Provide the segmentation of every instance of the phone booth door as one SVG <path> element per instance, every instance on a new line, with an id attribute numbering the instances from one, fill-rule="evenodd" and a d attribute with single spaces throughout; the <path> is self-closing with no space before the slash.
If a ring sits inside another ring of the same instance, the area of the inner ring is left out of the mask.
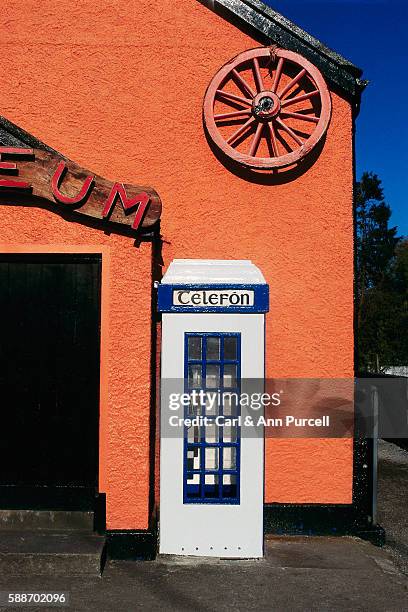
<path id="1" fill-rule="evenodd" d="M 264 369 L 264 313 L 267 308 L 267 286 L 259 270 L 251 262 L 187 260 L 176 260 L 170 266 L 159 289 L 159 308 L 162 313 L 160 499 L 160 553 L 167 554 L 245 558 L 263 556 L 263 505 L 264 467 L 263 428 L 244 428 L 247 409 L 240 400 L 245 390 L 263 389 Z"/>

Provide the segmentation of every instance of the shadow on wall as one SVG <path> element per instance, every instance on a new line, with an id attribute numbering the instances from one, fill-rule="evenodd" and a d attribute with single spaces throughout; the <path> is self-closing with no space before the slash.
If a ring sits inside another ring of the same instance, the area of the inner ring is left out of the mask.
<path id="1" fill-rule="evenodd" d="M 313 149 L 313 150 L 297 163 L 289 167 L 276 170 L 259 171 L 248 168 L 235 161 L 226 155 L 215 145 L 204 126 L 207 142 L 213 153 L 220 163 L 228 170 L 240 178 L 246 181 L 262 185 L 279 185 L 288 183 L 297 179 L 310 169 L 319 158 L 326 140 L 326 134 L 320 141 Z"/>
<path id="2" fill-rule="evenodd" d="M 103 219 L 92 218 L 76 213 L 75 209 L 67 209 L 57 205 L 54 205 L 43 198 L 30 194 L 18 194 L 18 200 L 10 196 L 10 192 L 0 193 L 0 205 L 14 207 L 18 205 L 31 208 L 41 208 L 58 215 L 70 223 L 79 223 L 84 226 L 103 233 L 108 236 L 112 234 L 116 234 L 132 238 L 134 247 L 139 248 L 142 242 L 146 241 L 150 242 L 158 236 L 160 232 L 160 222 L 158 221 L 146 230 L 140 232 L 136 235 L 135 230 L 128 226 L 117 223 L 111 223 L 108 226 Z"/>

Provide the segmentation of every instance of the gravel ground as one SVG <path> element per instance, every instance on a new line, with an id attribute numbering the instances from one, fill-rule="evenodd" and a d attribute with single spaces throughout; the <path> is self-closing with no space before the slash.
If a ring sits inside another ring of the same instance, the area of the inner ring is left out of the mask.
<path id="1" fill-rule="evenodd" d="M 368 543 L 354 538 L 314 537 L 277 537 L 268 539 L 265 559 L 258 561 L 203 560 L 187 558 L 159 559 L 153 562 L 109 562 L 102 578 L 90 577 L 8 577 L 3 573 L 0 577 L 0 591 L 16 591 L 69 592 L 70 606 L 61 609 L 79 611 L 112 612 L 156 611 L 163 610 L 186 612 L 237 611 L 350 611 L 408 611 L 408 578 L 399 572 L 386 552 Z M 25 606 L 25 610 L 45 610 Z"/>
<path id="2" fill-rule="evenodd" d="M 408 611 L 408 544 L 407 521 L 408 453 L 388 442 L 379 442 L 379 477 L 378 520 L 387 532 L 387 546 L 381 549 L 356 538 L 346 537 L 272 537 L 267 539 L 265 559 L 258 561 L 236 561 L 181 558 L 160 558 L 152 562 L 108 562 L 102 578 L 82 576 L 12 576 L 2 572 L 0 576 L 0 591 L 15 592 L 64 592 L 70 595 L 70 605 L 60 609 L 91 612 L 178 611 L 210 612 L 215 611 L 272 611 L 276 612 L 309 611 Z M 0 607 L 0 610 L 55 610 L 58 608 L 30 607 Z"/>
<path id="3" fill-rule="evenodd" d="M 378 475 L 378 522 L 386 530 L 386 549 L 390 552 L 399 568 L 408 575 L 408 452 L 389 442 L 379 441 L 378 454 L 379 458 Z"/>

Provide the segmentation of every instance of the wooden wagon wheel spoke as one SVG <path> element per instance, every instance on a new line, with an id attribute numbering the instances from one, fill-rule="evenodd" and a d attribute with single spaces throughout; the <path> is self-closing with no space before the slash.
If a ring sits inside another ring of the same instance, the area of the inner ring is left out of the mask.
<path id="1" fill-rule="evenodd" d="M 285 117 L 298 119 L 303 120 L 308 122 L 312 122 L 317 124 L 319 121 L 319 117 L 314 116 L 310 115 L 306 115 L 301 113 L 290 112 L 284 111 L 281 113 L 281 117 Z"/>
<path id="2" fill-rule="evenodd" d="M 256 153 L 261 137 L 264 126 L 264 124 L 260 122 L 259 122 L 257 126 L 256 131 L 254 136 L 248 153 L 250 156 L 254 156 Z"/>
<path id="3" fill-rule="evenodd" d="M 310 99 L 317 95 L 319 95 L 319 91 L 318 90 L 314 90 L 314 91 L 298 96 L 292 98 L 288 98 L 281 102 L 282 109 L 283 108 L 289 105 L 295 104 L 302 101 Z"/>
<path id="4" fill-rule="evenodd" d="M 255 121 L 254 117 L 251 117 L 245 124 L 241 126 L 228 138 L 227 142 L 228 144 L 232 144 L 241 136 L 245 133 L 251 124 Z"/>
<path id="5" fill-rule="evenodd" d="M 278 118 L 276 118 L 276 123 L 287 133 L 292 137 L 299 146 L 302 146 L 304 143 L 291 128 L 284 124 L 282 120 Z"/>
<path id="6" fill-rule="evenodd" d="M 227 113 L 223 113 L 215 115 L 214 114 L 214 119 L 217 121 L 229 119 L 237 119 L 241 117 L 246 117 L 251 115 L 251 110 L 246 110 L 234 111 Z"/>
<path id="7" fill-rule="evenodd" d="M 284 88 L 279 94 L 280 99 L 282 100 L 288 92 L 292 89 L 294 85 L 300 81 L 306 74 L 306 69 L 302 69 Z"/>
<path id="8" fill-rule="evenodd" d="M 278 149 L 275 131 L 275 129 L 272 121 L 267 124 L 269 129 L 270 135 L 270 141 L 273 154 L 276 158 L 278 155 Z"/>
<path id="9" fill-rule="evenodd" d="M 235 102 L 240 103 L 245 106 L 252 106 L 252 101 L 251 99 L 247 99 L 240 96 L 238 96 L 229 92 L 218 89 L 216 93 L 220 95 L 228 100 Z"/>
<path id="10" fill-rule="evenodd" d="M 282 57 L 281 57 L 278 62 L 278 63 L 273 83 L 271 90 L 272 92 L 276 92 L 281 76 L 283 69 L 284 62 L 284 58 Z"/>
<path id="11" fill-rule="evenodd" d="M 270 48 L 258 48 L 242 53 L 225 65 L 215 76 L 209 86 L 205 97 L 203 117 L 209 136 L 221 151 L 236 162 L 253 169 L 268 169 L 283 168 L 297 163 L 316 146 L 325 134 L 329 124 L 331 111 L 330 95 L 326 84 L 318 69 L 306 59 L 296 53 L 280 49 L 276 50 L 277 65 L 270 85 L 262 72 L 270 58 Z M 237 93 L 223 90 L 232 86 L 238 89 Z M 302 102 L 301 109 L 290 107 Z M 231 133 L 231 121 L 236 124 Z"/>
<path id="12" fill-rule="evenodd" d="M 259 64 L 258 58 L 255 57 L 253 61 L 255 78 L 257 87 L 257 91 L 258 93 L 264 90 L 263 80 L 262 77 Z"/>
<path id="13" fill-rule="evenodd" d="M 232 69 L 232 73 L 236 79 L 241 85 L 245 92 L 253 98 L 256 94 L 250 86 L 236 69 Z"/>

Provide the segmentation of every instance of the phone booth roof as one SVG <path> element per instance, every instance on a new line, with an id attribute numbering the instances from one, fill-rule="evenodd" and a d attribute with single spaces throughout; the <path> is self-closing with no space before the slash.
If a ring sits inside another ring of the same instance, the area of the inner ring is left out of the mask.
<path id="1" fill-rule="evenodd" d="M 192 259 L 176 259 L 171 262 L 161 282 L 162 284 L 183 285 L 257 285 L 266 284 L 265 279 L 260 270 L 249 260 L 214 260 Z"/>
<path id="2" fill-rule="evenodd" d="M 250 260 L 215 260 L 175 259 L 170 265 L 158 289 L 158 308 L 160 312 L 185 313 L 191 312 L 224 313 L 264 313 L 269 311 L 269 287 L 259 269 Z"/>

